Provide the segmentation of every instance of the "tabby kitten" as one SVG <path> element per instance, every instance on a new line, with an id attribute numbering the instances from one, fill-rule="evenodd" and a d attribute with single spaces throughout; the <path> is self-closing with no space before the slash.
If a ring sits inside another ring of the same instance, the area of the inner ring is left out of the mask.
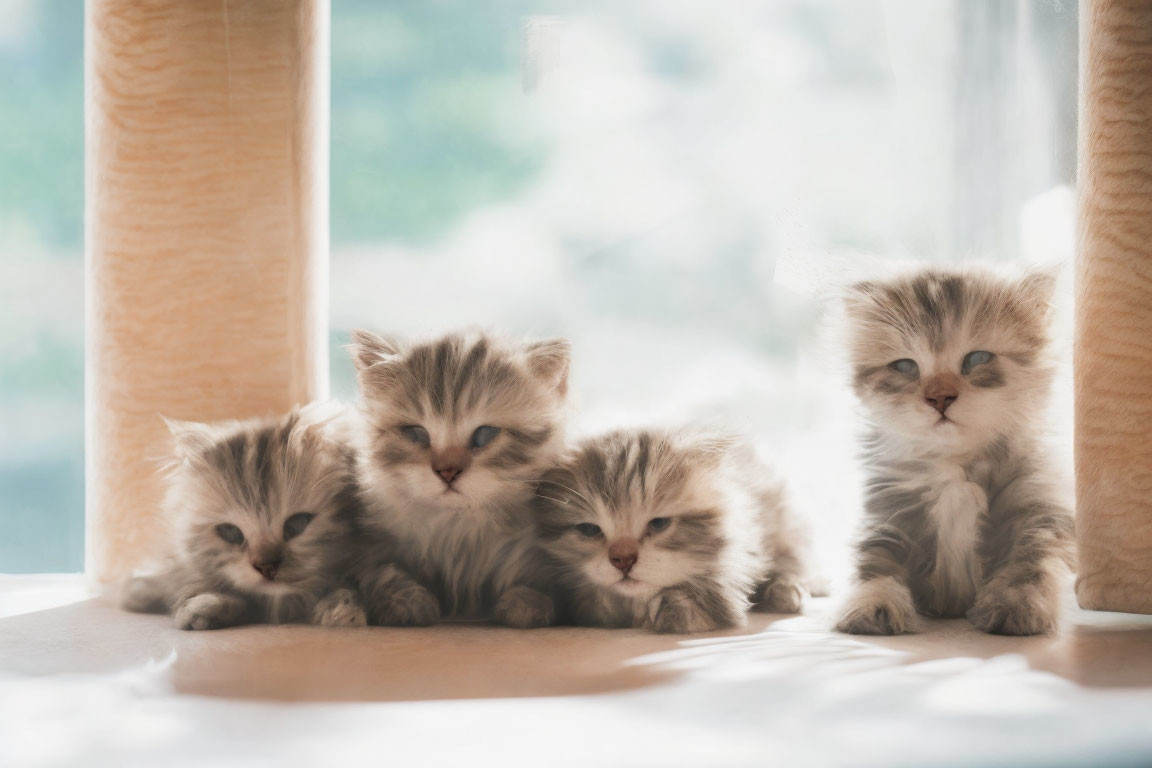
<path id="1" fill-rule="evenodd" d="M 538 486 L 535 505 L 539 534 L 548 552 L 561 564 L 564 581 L 570 591 L 572 618 L 576 623 L 615 627 L 643 627 L 670 633 L 701 632 L 743 624 L 749 605 L 766 612 L 799 612 L 807 588 L 802 550 L 805 540 L 784 504 L 782 486 L 747 448 L 725 438 L 649 430 L 617 431 L 581 442 L 564 462 L 547 473 Z"/>
<path id="2" fill-rule="evenodd" d="M 338 438 L 340 415 L 330 406 L 318 403 L 276 419 L 210 424 L 168 421 L 175 445 L 163 510 L 174 532 L 174 550 L 161 573 L 130 579 L 121 597 L 125 609 L 141 612 L 170 612 L 181 629 L 204 630 L 249 623 L 310 622 L 325 625 L 364 625 L 365 615 L 351 590 L 340 586 L 357 534 L 358 503 L 351 448 Z"/>
<path id="3" fill-rule="evenodd" d="M 864 445 L 867 480 L 864 531 L 858 545 L 858 581 L 839 618 L 838 630 L 861 634 L 892 634 L 912 630 L 916 613 L 932 617 L 965 617 L 984 632 L 1014 635 L 1044 634 L 1056 628 L 1060 574 L 1071 560 L 1072 514 L 1056 494 L 1039 436 L 1053 373 L 1047 357 L 1053 277 L 1042 273 L 1011 280 L 980 272 L 955 272 L 932 269 L 888 282 L 864 282 L 853 287 L 847 303 L 855 390 L 869 414 L 870 429 Z"/>
<path id="4" fill-rule="evenodd" d="M 365 431 L 357 465 L 369 513 L 381 537 L 377 558 L 361 566 L 359 584 L 372 624 L 427 625 L 442 617 L 491 619 L 516 628 L 552 624 L 556 615 L 544 559 L 535 540 L 530 508 L 534 482 L 560 451 L 570 354 L 566 340 L 516 344 L 481 334 L 455 334 L 407 346 L 363 331 L 353 332 L 353 347 L 361 388 Z"/>

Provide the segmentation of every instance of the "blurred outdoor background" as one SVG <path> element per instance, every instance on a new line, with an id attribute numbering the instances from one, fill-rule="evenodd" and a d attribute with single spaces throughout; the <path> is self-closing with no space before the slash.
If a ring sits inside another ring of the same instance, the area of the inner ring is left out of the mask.
<path id="1" fill-rule="evenodd" d="M 821 331 L 828 288 L 893 260 L 1061 262 L 1072 255 L 1077 23 L 1075 3 L 1056 0 L 912 0 L 556 1 L 332 0 L 331 230 L 333 394 L 351 399 L 355 381 L 342 346 L 355 326 L 412 337 L 471 324 L 529 336 L 566 335 L 574 341 L 573 395 L 576 432 L 618 425 L 703 420 L 751 431 L 788 474 L 797 502 L 818 520 L 830 552 L 854 512 L 852 410 Z M 0 572 L 80 570 L 83 562 L 83 149 L 82 4 L 73 0 L 0 0 L 0 366 Z"/>

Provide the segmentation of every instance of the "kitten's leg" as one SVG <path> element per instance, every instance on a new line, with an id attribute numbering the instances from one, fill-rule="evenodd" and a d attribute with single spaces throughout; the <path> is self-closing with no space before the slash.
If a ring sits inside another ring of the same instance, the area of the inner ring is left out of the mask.
<path id="1" fill-rule="evenodd" d="M 536 628 L 550 625 L 555 622 L 556 611 L 553 598 L 535 589 L 522 584 L 509 589 L 500 597 L 494 607 L 493 616 L 496 621 L 504 625 L 517 628 Z"/>
<path id="2" fill-rule="evenodd" d="M 141 613 L 166 613 L 169 609 L 170 594 L 167 579 L 160 575 L 131 577 L 124 585 L 120 597 L 121 607 L 126 610 Z"/>
<path id="3" fill-rule="evenodd" d="M 654 631 L 662 633 L 693 633 L 710 631 L 742 625 L 746 620 L 747 601 L 736 590 L 728 589 L 714 582 L 692 582 L 663 590 L 649 602 L 648 622 Z"/>
<path id="4" fill-rule="evenodd" d="M 367 622 L 366 612 L 353 591 L 346 588 L 340 588 L 331 591 L 318 601 L 312 612 L 312 623 L 320 626 L 333 627 L 366 626 Z"/>
<path id="5" fill-rule="evenodd" d="M 376 568 L 361 578 L 360 588 L 369 624 L 388 626 L 426 626 L 434 624 L 440 620 L 441 610 L 437 598 L 404 571 L 395 565 L 389 564 Z"/>
<path id="6" fill-rule="evenodd" d="M 1011 635 L 1033 635 L 1054 632 L 1058 625 L 1060 575 L 1063 565 L 1070 564 L 1073 520 L 1070 511 L 1044 503 L 1022 504 L 1018 501 L 1013 507 L 993 510 L 990 517 L 999 524 L 990 527 L 983 547 L 989 575 L 977 592 L 976 599 L 966 616 L 976 628 L 989 633 Z"/>
<path id="7" fill-rule="evenodd" d="M 914 629 L 916 611 L 903 564 L 907 554 L 905 539 L 901 533 L 885 526 L 871 532 L 860 545 L 859 554 L 858 581 L 842 607 L 836 626 L 837 631 L 853 634 L 884 635 L 900 634 Z"/>
<path id="8" fill-rule="evenodd" d="M 800 612 L 808 592 L 805 576 L 803 543 L 789 541 L 779 535 L 773 543 L 772 567 L 763 582 L 758 585 L 751 598 L 753 611 L 773 613 L 796 613 Z"/>
<path id="9" fill-rule="evenodd" d="M 175 622 L 178 628 L 186 630 L 205 630 L 229 627 L 241 623 L 245 608 L 245 602 L 240 598 L 235 596 L 209 592 L 196 595 L 182 602 L 175 610 Z"/>

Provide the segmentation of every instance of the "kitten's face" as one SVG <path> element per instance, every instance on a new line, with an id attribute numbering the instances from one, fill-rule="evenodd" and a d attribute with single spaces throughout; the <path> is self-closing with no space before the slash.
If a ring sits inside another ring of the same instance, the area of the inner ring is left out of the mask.
<path id="1" fill-rule="evenodd" d="M 1053 279 L 1037 274 L 1016 282 L 988 275 L 929 271 L 889 282 L 866 282 L 854 287 L 848 303 L 855 390 L 881 433 L 896 435 L 920 450 L 945 454 L 973 451 L 1029 422 L 1043 403 L 1052 374 L 1044 358 L 1048 337 L 1048 309 Z"/>
<path id="2" fill-rule="evenodd" d="M 396 502 L 435 511 L 449 511 L 464 514 L 498 514 L 502 505 L 526 498 L 536 477 L 554 458 L 562 442 L 562 418 L 569 361 L 568 342 L 560 340 L 521 345 L 504 344 L 487 336 L 450 335 L 431 342 L 404 347 L 359 330 L 352 337 L 369 432 L 368 472 L 371 484 L 385 489 Z"/>
<path id="3" fill-rule="evenodd" d="M 716 478 L 719 449 L 715 444 L 685 442 L 659 431 L 614 432 L 582 443 L 571 457 L 545 475 L 537 488 L 536 507 L 538 526 L 545 548 L 570 571 L 594 585 L 627 597 L 646 599 L 659 590 L 686 581 L 714 567 L 723 547 L 721 504 L 725 503 L 722 486 Z"/>
<path id="4" fill-rule="evenodd" d="M 345 553 L 352 495 L 350 454 L 323 436 L 324 424 L 305 425 L 297 412 L 271 425 L 218 427 L 184 423 L 172 424 L 181 457 L 174 473 L 170 499 L 181 510 L 183 522 L 182 540 L 187 558 L 205 574 L 222 580 L 243 591 L 273 595 L 311 590 L 332 577 L 337 562 Z"/>

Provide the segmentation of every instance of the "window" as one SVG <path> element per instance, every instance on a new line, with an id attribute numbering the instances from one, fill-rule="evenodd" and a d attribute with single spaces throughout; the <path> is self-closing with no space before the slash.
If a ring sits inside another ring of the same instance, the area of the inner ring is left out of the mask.
<path id="1" fill-rule="evenodd" d="M 620 424 L 699 419 L 731 424 L 762 436 L 810 507 L 846 517 L 854 504 L 850 403 L 819 353 L 820 287 L 891 257 L 954 262 L 971 257 L 1057 261 L 1072 250 L 1077 21 L 1075 4 L 1049 0 L 858 0 L 752 0 L 742 4 L 506 1 L 495 3 L 341 0 L 332 4 L 332 391 L 350 399 L 356 387 L 343 345 L 356 325 L 414 336 L 469 324 L 573 338 L 577 432 Z M 83 152 L 82 6 L 66 0 L 3 0 L 0 39 L 0 549 L 0 572 L 78 570 L 83 563 L 82 263 Z"/>
<path id="2" fill-rule="evenodd" d="M 808 0 L 756 0 L 746 3 L 575 3 L 509 2 L 497 4 L 339 3 L 333 6 L 332 286 L 333 380 L 335 393 L 350 398 L 356 387 L 343 345 L 355 325 L 412 335 L 470 324 L 572 337 L 575 349 L 573 380 L 579 430 L 656 421 L 717 421 L 753 431 L 786 469 L 795 494 L 831 528 L 856 508 L 852 404 L 820 349 L 820 293 L 825 286 L 894 258 L 954 262 L 975 258 L 1053 262 L 1072 252 L 1077 30 L 1075 6 L 1056 2 L 961 0 L 831 3 Z"/>
<path id="3" fill-rule="evenodd" d="M 6 0 L 0 3 L 0 172 L 0 572 L 79 571 L 83 565 L 84 496 L 83 483 L 83 4 L 64 0 Z"/>

